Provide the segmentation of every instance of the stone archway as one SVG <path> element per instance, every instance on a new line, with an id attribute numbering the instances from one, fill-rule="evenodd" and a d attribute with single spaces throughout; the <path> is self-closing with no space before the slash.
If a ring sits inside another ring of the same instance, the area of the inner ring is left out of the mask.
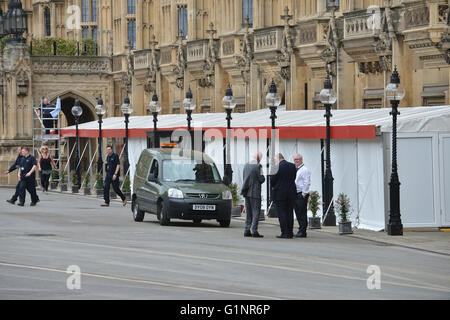
<path id="1" fill-rule="evenodd" d="M 83 113 L 79 119 L 79 123 L 83 123 L 93 121 L 95 120 L 95 110 L 96 100 L 91 97 L 86 97 L 83 93 L 72 90 L 69 90 L 49 96 L 49 100 L 52 104 L 56 104 L 58 96 L 61 100 L 61 109 L 67 121 L 67 126 L 75 125 L 75 121 L 74 117 L 71 112 L 71 110 L 75 102 L 75 99 L 78 99 L 83 110 Z"/>

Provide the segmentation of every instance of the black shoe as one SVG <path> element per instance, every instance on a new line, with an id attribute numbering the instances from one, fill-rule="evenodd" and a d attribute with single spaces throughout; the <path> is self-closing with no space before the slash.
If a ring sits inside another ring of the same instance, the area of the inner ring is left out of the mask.
<path id="1" fill-rule="evenodd" d="M 245 233 L 244 231 L 244 237 L 252 237 L 252 235 L 250 231 L 246 231 Z"/>
<path id="2" fill-rule="evenodd" d="M 297 238 L 306 238 L 307 236 L 306 232 L 304 233 L 298 232 L 300 233 L 298 233 L 294 236 Z"/>
<path id="3" fill-rule="evenodd" d="M 24 204 L 25 203 L 18 203 L 18 206 L 22 206 L 23 208 Z"/>
<path id="4" fill-rule="evenodd" d="M 265 237 L 257 232 L 254 232 L 252 235 L 252 237 L 258 238 L 262 238 Z"/>
<path id="5" fill-rule="evenodd" d="M 37 201 L 35 203 L 41 202 L 40 201 L 38 198 Z"/>
<path id="6" fill-rule="evenodd" d="M 31 202 L 30 206 L 36 206 L 36 203 L 38 202 Z"/>
<path id="7" fill-rule="evenodd" d="M 15 204 L 15 201 L 10 199 L 6 200 L 6 201 L 11 204 Z"/>
<path id="8" fill-rule="evenodd" d="M 288 235 L 287 238 L 289 239 L 293 239 L 294 235 L 292 234 L 290 235 Z"/>
<path id="9" fill-rule="evenodd" d="M 283 238 L 284 239 L 289 238 L 287 236 L 282 234 L 283 235 L 279 235 L 275 237 L 277 238 Z"/>

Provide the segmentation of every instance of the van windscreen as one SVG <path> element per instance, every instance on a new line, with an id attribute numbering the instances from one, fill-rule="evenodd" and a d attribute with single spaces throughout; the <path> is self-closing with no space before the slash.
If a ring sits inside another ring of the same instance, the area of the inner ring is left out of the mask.
<path id="1" fill-rule="evenodd" d="M 163 180 L 169 182 L 192 181 L 196 182 L 211 183 L 217 183 L 221 182 L 220 175 L 214 163 L 199 162 L 191 160 L 185 159 L 172 159 L 170 160 L 163 160 L 163 165 L 162 170 L 163 176 Z"/>

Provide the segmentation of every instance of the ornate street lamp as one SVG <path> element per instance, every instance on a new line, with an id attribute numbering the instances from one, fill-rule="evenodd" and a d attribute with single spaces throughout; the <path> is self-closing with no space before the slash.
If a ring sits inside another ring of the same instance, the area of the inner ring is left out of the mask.
<path id="1" fill-rule="evenodd" d="M 125 157 L 124 166 L 125 176 L 128 172 L 129 167 L 128 150 L 128 142 L 129 134 L 128 130 L 129 118 L 130 115 L 133 111 L 128 94 L 127 95 L 121 107 L 121 110 L 125 117 L 125 142 L 124 140 L 125 148 Z"/>
<path id="2" fill-rule="evenodd" d="M 325 181 L 324 185 L 326 190 L 323 190 L 323 196 L 324 204 L 323 211 L 325 215 L 323 222 L 323 226 L 336 226 L 336 217 L 334 212 L 333 199 L 333 178 L 331 168 L 330 143 L 331 135 L 330 125 L 331 111 L 331 107 L 337 100 L 337 95 L 333 89 L 332 84 L 329 73 L 328 73 L 324 84 L 324 88 L 320 93 L 319 97 L 326 110 L 325 116 L 326 120 L 326 158 Z"/>
<path id="3" fill-rule="evenodd" d="M 227 119 L 226 143 L 226 153 L 224 159 L 225 159 L 224 170 L 224 175 L 223 180 L 225 185 L 230 185 L 232 182 L 232 175 L 233 173 L 231 165 L 230 139 L 231 121 L 232 119 L 231 114 L 236 105 L 236 102 L 233 96 L 232 90 L 230 84 L 229 84 L 227 88 L 226 93 L 222 100 L 222 105 L 225 109 L 227 114 L 226 121 Z"/>
<path id="4" fill-rule="evenodd" d="M 3 35 L 13 35 L 12 40 L 18 42 L 23 42 L 26 40 L 22 36 L 27 30 L 27 15 L 23 9 L 22 4 L 20 0 L 11 0 L 8 5 L 8 10 L 3 19 L 4 24 L 2 26 L 4 32 Z"/>
<path id="5" fill-rule="evenodd" d="M 391 101 L 392 111 L 389 113 L 393 116 L 392 135 L 392 161 L 390 183 L 389 182 L 390 190 L 390 211 L 388 227 L 388 235 L 403 235 L 403 227 L 400 214 L 400 185 L 397 168 L 397 115 L 401 115 L 398 109 L 399 102 L 404 98 L 406 92 L 404 88 L 400 83 L 399 76 L 396 65 L 391 77 L 391 81 L 387 86 L 385 91 L 387 99 Z"/>
<path id="6" fill-rule="evenodd" d="M 266 96 L 266 105 L 270 108 L 271 114 L 270 118 L 271 120 L 271 138 L 270 155 L 269 150 L 267 155 L 269 159 L 273 159 L 271 161 L 272 168 L 274 165 L 275 148 L 276 136 L 276 125 L 275 127 L 276 111 L 281 103 L 281 97 L 277 92 L 277 88 L 275 83 L 272 78 L 272 82 L 270 86 L 269 91 Z M 271 186 L 270 175 L 267 175 L 267 210 L 271 201 L 271 192 L 270 194 Z M 275 206 L 271 206 L 271 210 L 267 212 L 269 217 L 278 217 Z M 267 163 L 267 168 L 269 168 L 269 160 Z"/>
<path id="7" fill-rule="evenodd" d="M 97 172 L 103 174 L 102 146 L 102 118 L 105 113 L 106 113 L 106 109 L 104 106 L 103 101 L 101 95 L 98 99 L 97 106 L 95 107 L 95 111 L 98 116 L 99 129 L 98 146 L 98 157 L 97 168 Z"/>
<path id="8" fill-rule="evenodd" d="M 71 110 L 72 115 L 75 117 L 76 133 L 75 160 L 75 167 L 77 180 L 76 185 L 79 189 L 81 186 L 81 176 L 79 164 L 80 164 L 79 135 L 78 125 L 79 123 L 79 117 L 82 115 L 83 111 L 80 105 L 80 101 L 76 98 L 75 101 L 74 105 Z"/>
<path id="9" fill-rule="evenodd" d="M 193 136 L 191 132 L 191 122 L 192 118 L 191 116 L 196 107 L 191 90 L 190 86 L 187 92 L 186 93 L 186 97 L 183 101 L 183 106 L 187 114 L 187 117 L 188 131 L 191 138 L 191 148 L 193 151 L 194 147 L 194 140 Z"/>
<path id="10" fill-rule="evenodd" d="M 157 135 L 157 123 L 158 119 L 157 118 L 158 114 L 161 110 L 161 107 L 159 103 L 158 98 L 156 91 L 155 89 L 154 92 L 152 99 L 149 104 L 147 110 L 153 114 L 154 131 L 153 129 L 154 137 L 154 143 L 153 147 L 155 148 L 159 147 L 159 142 L 156 141 Z"/>

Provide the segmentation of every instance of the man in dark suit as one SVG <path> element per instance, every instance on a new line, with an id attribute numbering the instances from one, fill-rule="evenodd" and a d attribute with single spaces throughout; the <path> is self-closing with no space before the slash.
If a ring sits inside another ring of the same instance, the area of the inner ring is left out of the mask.
<path id="1" fill-rule="evenodd" d="M 273 200 L 275 203 L 278 215 L 281 231 L 281 235 L 276 238 L 293 238 L 293 225 L 294 221 L 293 216 L 293 210 L 296 199 L 296 186 L 295 182 L 296 174 L 296 168 L 294 164 L 286 161 L 280 152 L 275 158 L 277 162 L 276 173 L 271 178 L 271 183 L 273 190 Z"/>
<path id="2" fill-rule="evenodd" d="M 246 164 L 243 171 L 243 185 L 241 191 L 241 195 L 245 196 L 246 217 L 244 237 L 250 237 L 261 238 L 264 236 L 258 233 L 258 228 L 259 216 L 261 209 L 261 185 L 265 182 L 265 178 L 262 173 L 262 167 L 260 163 L 262 156 L 262 152 L 257 152 L 255 155 L 254 160 Z"/>
<path id="3" fill-rule="evenodd" d="M 23 159 L 22 152 L 22 147 L 20 147 L 16 150 L 18 151 L 18 155 L 15 162 L 9 169 L 4 172 L 6 174 L 8 174 L 20 168 L 20 164 L 22 157 Z M 20 179 L 16 186 L 16 190 L 14 195 L 13 195 L 11 199 L 5 200 L 8 202 L 12 204 L 15 204 L 19 196 L 20 192 Z"/>

